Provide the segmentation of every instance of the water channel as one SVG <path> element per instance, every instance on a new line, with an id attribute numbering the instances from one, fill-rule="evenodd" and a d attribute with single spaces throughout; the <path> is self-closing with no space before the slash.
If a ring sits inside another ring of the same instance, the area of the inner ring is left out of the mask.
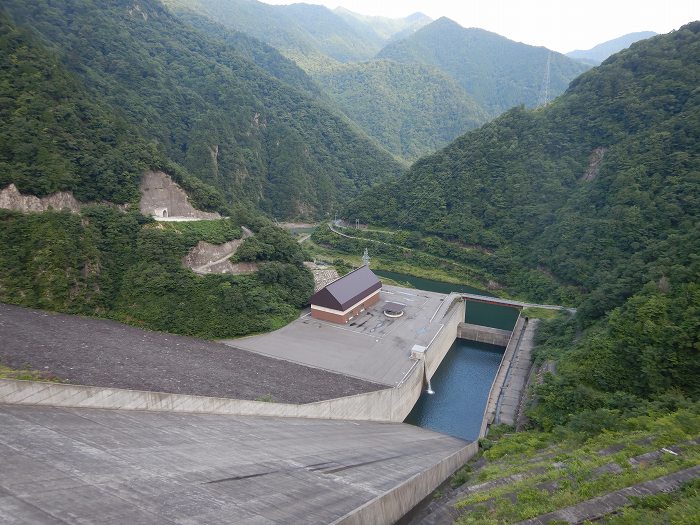
<path id="1" fill-rule="evenodd" d="M 431 383 L 434 394 L 423 393 L 407 418 L 406 422 L 471 441 L 477 439 L 488 394 L 505 348 L 501 347 L 457 339 L 451 348 L 433 377 Z M 516 322 L 518 313 L 516 309 L 505 307 L 475 303 L 467 303 L 466 322 L 511 330 Z M 434 281 L 397 273 L 378 270 L 372 270 L 380 277 L 386 277 L 400 283 L 407 283 L 416 288 L 440 293 L 459 292 L 467 292 L 491 295 L 486 292 L 467 286 Z"/>

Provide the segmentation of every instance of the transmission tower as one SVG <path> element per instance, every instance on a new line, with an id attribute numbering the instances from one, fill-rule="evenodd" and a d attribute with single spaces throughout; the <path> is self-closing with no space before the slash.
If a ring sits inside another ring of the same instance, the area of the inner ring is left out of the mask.
<path id="1" fill-rule="evenodd" d="M 551 49 L 548 53 L 546 63 L 545 72 L 540 90 L 540 94 L 538 102 L 538 107 L 544 106 L 548 104 L 549 100 L 550 80 L 551 61 L 552 55 Z"/>
<path id="2" fill-rule="evenodd" d="M 366 247 L 364 250 L 364 253 L 362 257 L 363 265 L 369 267 L 370 263 L 370 257 L 368 253 L 368 249 Z"/>

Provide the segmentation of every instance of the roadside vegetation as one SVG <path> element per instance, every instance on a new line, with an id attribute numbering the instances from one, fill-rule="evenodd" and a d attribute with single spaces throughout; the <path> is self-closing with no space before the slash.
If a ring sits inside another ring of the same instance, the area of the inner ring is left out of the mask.
<path id="1" fill-rule="evenodd" d="M 377 231 L 369 232 L 348 228 L 334 228 L 339 231 L 355 238 L 344 237 L 333 232 L 325 224 L 318 227 L 311 237 L 312 245 L 307 246 L 309 253 L 330 260 L 339 258 L 359 267 L 365 247 L 369 250 L 372 268 L 412 275 L 418 277 L 457 284 L 465 284 L 476 288 L 485 289 L 489 287 L 489 277 L 482 269 L 444 257 L 439 257 L 413 247 L 400 245 L 402 238 L 396 239 L 395 232 L 389 231 L 381 232 Z"/>

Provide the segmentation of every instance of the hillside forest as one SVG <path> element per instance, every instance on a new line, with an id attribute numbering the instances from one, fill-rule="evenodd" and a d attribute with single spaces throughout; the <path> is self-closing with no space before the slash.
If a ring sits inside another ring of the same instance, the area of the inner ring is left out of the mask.
<path id="1" fill-rule="evenodd" d="M 700 77 L 700 22 L 693 22 L 674 32 L 639 42 L 577 78 L 564 94 L 545 107 L 531 110 L 519 106 L 434 154 L 421 158 L 397 181 L 384 183 L 349 203 L 343 216 L 404 232 L 407 244 L 444 257 L 483 260 L 482 267 L 511 291 L 542 301 L 565 302 L 579 307 L 575 317 L 549 321 L 541 331 L 537 362 L 556 361 L 557 374 L 548 376 L 538 390 L 538 403 L 531 413 L 532 422 L 547 430 L 563 425 L 590 429 L 615 428 L 625 417 L 642 413 L 653 403 L 682 403 L 684 399 L 697 400 L 700 393 L 700 196 L 700 100 L 697 88 Z M 319 242 L 332 242 L 324 232 L 318 233 Z M 527 278 L 540 273 L 541 279 Z"/>

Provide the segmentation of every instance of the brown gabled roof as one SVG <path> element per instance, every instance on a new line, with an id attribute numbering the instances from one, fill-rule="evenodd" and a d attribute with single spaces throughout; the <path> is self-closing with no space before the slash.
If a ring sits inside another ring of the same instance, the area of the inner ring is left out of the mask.
<path id="1" fill-rule="evenodd" d="M 310 304 L 340 311 L 344 311 L 375 291 L 381 289 L 382 283 L 373 272 L 367 266 L 363 266 L 334 281 L 314 294 L 310 300 Z"/>

